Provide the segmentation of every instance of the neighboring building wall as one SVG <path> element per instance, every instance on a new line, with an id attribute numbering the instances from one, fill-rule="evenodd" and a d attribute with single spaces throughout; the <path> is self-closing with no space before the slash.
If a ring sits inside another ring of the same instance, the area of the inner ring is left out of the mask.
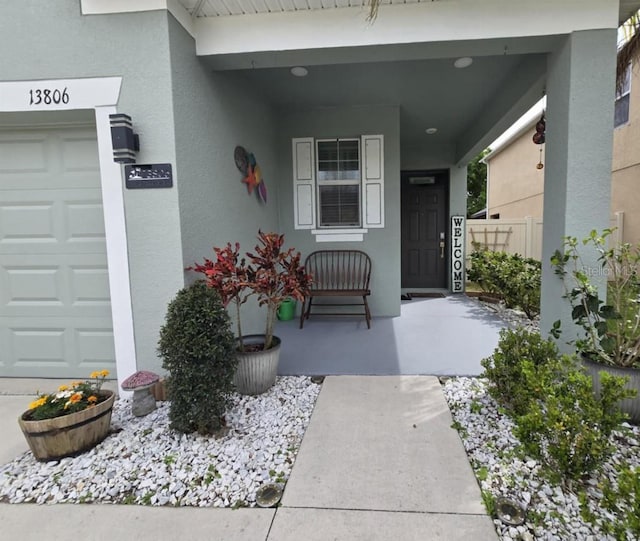
<path id="1" fill-rule="evenodd" d="M 400 183 L 399 107 L 363 106 L 359 107 L 310 109 L 302 112 L 280 111 L 281 119 L 279 126 L 279 159 L 280 167 L 278 184 L 280 229 L 292 245 L 301 250 L 304 256 L 315 250 L 328 249 L 358 249 L 367 252 L 372 257 L 371 296 L 370 305 L 373 316 L 399 316 L 400 310 Z M 385 212 L 385 228 L 370 229 L 362 242 L 318 243 L 310 230 L 294 230 L 292 160 L 291 139 L 295 137 L 327 138 L 332 137 L 352 137 L 369 134 L 384 134 Z"/>
<path id="2" fill-rule="evenodd" d="M 488 216 L 499 214 L 501 218 L 542 217 L 544 169 L 538 171 L 535 166 L 539 159 L 539 147 L 533 144 L 531 139 L 534 131 L 533 126 L 488 159 Z M 624 211 L 624 224 L 622 240 L 634 244 L 640 243 L 640 191 L 639 187 L 640 171 L 640 66 L 636 63 L 633 68 L 630 91 L 629 121 L 614 130 L 611 200 L 611 214 Z"/>
<path id="3" fill-rule="evenodd" d="M 0 39 L 0 76 L 4 81 L 116 76 L 123 78 L 118 110 L 132 116 L 135 130 L 140 136 L 141 150 L 138 156 L 138 163 L 176 163 L 171 86 L 165 83 L 172 78 L 169 56 L 168 15 L 166 11 L 92 16 L 81 16 L 78 0 L 59 0 L 55 2 L 3 2 L 2 17 L 4 21 L 23 21 L 24 24 L 4 24 Z M 178 203 L 178 189 L 140 190 L 124 190 L 137 359 L 140 368 L 159 369 L 156 354 L 158 330 L 163 321 L 168 301 L 183 283 L 180 225 Z M 25 19 L 25 9 L 30 15 Z"/>
<path id="4" fill-rule="evenodd" d="M 488 199 L 488 217 L 498 214 L 500 218 L 523 218 L 528 216 L 542 219 L 543 209 L 544 169 L 537 169 L 536 165 L 540 160 L 540 146 L 532 143 L 533 128 L 525 132 L 508 146 L 497 153 L 488 162 Z M 544 164 L 544 144 L 542 158 Z"/>
<path id="5" fill-rule="evenodd" d="M 231 72 L 213 72 L 203 60 L 196 58 L 193 38 L 171 17 L 169 29 L 171 52 L 173 99 L 173 110 L 175 117 L 176 156 L 182 240 L 182 259 L 184 267 L 214 256 L 212 247 L 239 242 L 242 252 L 253 251 L 258 231 L 278 231 L 278 175 L 277 166 L 275 113 L 256 92 L 248 88 Z M 268 191 L 267 205 L 258 200 L 256 190 L 250 196 L 234 161 L 234 149 L 239 144 L 254 154 L 263 173 Z M 242 316 L 243 330 L 247 333 L 264 333 L 265 310 L 250 303 L 244 307 Z M 187 271 L 185 279 L 189 282 L 203 276 Z"/>
<path id="6" fill-rule="evenodd" d="M 640 66 L 636 62 L 633 68 L 630 88 L 629 111 L 629 122 L 614 129 L 612 191 L 612 211 L 625 211 L 624 220 L 624 241 L 636 244 L 640 243 Z"/>

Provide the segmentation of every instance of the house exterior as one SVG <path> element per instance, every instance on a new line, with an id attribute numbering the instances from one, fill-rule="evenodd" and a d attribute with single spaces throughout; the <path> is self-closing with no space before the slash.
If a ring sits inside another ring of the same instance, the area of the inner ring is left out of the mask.
<path id="1" fill-rule="evenodd" d="M 106 0 L 63 0 L 48 2 L 3 2 L 0 41 L 0 338 L 0 377 L 81 377 L 96 368 L 113 370 L 121 381 L 136 369 L 161 370 L 155 347 L 169 300 L 195 277 L 184 268 L 212 254 L 211 247 L 238 241 L 245 250 L 252 249 L 258 229 L 284 232 L 287 243 L 305 254 L 321 248 L 358 248 L 373 258 L 371 309 L 374 316 L 398 317 L 401 291 L 436 288 L 458 291 L 455 263 L 463 258 L 453 237 L 466 208 L 466 164 L 519 117 L 546 91 L 551 122 L 547 135 L 545 215 L 544 250 L 550 255 L 565 234 L 579 234 L 608 220 L 616 28 L 640 3 L 627 0 L 486 0 L 450 0 L 383 3 L 375 22 L 367 21 L 367 8 L 352 2 L 288 1 Z M 140 143 L 132 170 L 114 161 L 110 115 L 127 114 Z M 267 188 L 267 198 L 249 194 L 233 155 L 238 145 L 254 156 Z M 543 279 L 543 321 L 567 312 L 556 284 Z M 262 315 L 250 305 L 242 322 L 248 332 L 261 332 Z"/>
<path id="2" fill-rule="evenodd" d="M 543 218 L 544 184 L 544 170 L 536 167 L 539 162 L 544 163 L 545 145 L 534 145 L 532 139 L 539 116 L 535 116 L 519 130 L 484 157 L 487 164 L 488 217 L 513 219 L 528 217 Z M 634 244 L 640 243 L 640 194 L 637 188 L 637 180 L 640 176 L 640 67 L 636 61 L 628 70 L 628 76 L 623 88 L 616 95 L 615 105 L 611 187 L 611 215 L 623 213 L 622 241 Z"/>

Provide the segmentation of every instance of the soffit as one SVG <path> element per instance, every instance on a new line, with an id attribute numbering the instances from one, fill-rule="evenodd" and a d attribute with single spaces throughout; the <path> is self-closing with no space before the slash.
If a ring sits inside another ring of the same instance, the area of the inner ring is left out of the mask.
<path id="1" fill-rule="evenodd" d="M 362 7 L 368 9 L 366 0 L 178 0 L 193 17 L 216 17 L 234 15 L 246 15 L 264 13 L 276 13 L 320 10 L 351 7 Z M 381 5 L 413 4 L 418 3 L 430 2 L 434 0 L 380 0 Z"/>
<path id="2" fill-rule="evenodd" d="M 368 0 L 176 0 L 194 18 L 220 17 L 234 15 L 247 15 L 265 13 L 279 13 L 359 7 L 368 10 Z M 640 8 L 640 0 L 619 0 L 619 23 L 621 24 Z M 438 0 L 380 0 L 380 5 L 394 5 L 428 3 Z"/>

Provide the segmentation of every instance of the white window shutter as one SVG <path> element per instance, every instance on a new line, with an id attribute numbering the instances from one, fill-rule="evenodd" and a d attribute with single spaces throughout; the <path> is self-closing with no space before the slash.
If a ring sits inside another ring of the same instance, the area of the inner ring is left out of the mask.
<path id="1" fill-rule="evenodd" d="M 315 229 L 315 193 L 316 189 L 315 182 L 315 175 L 314 138 L 292 138 L 293 171 L 294 223 L 295 229 Z"/>
<path id="2" fill-rule="evenodd" d="M 368 228 L 384 228 L 384 139 L 383 135 L 364 135 L 362 139 L 363 210 L 363 227 Z"/>

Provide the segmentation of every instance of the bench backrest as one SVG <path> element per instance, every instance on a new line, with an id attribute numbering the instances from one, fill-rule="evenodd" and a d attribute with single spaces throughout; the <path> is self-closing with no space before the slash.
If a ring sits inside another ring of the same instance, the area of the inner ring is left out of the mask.
<path id="1" fill-rule="evenodd" d="M 367 254 L 358 250 L 322 250 L 310 253 L 305 261 L 305 270 L 313 276 L 312 290 L 339 290 L 343 291 L 354 290 L 368 290 L 371 271 L 371 260 Z"/>

